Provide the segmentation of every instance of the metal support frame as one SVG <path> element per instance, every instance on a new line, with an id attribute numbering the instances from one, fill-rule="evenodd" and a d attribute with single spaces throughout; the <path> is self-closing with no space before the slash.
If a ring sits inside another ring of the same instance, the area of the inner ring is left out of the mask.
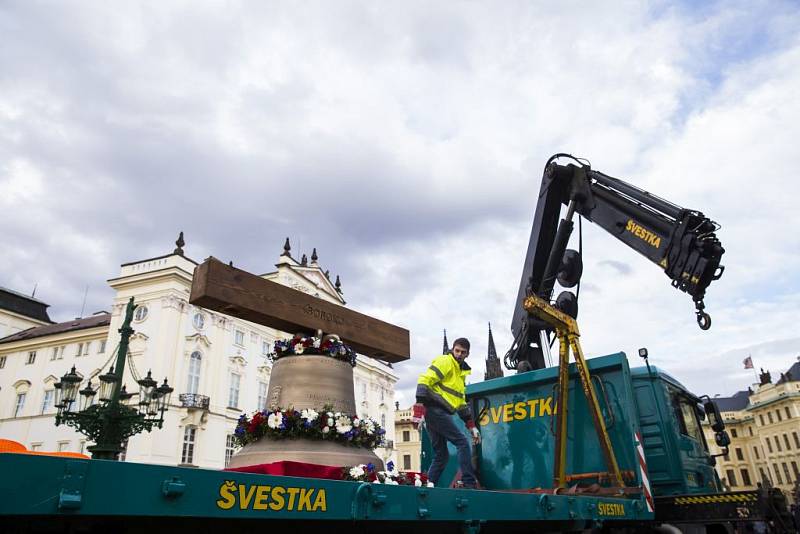
<path id="1" fill-rule="evenodd" d="M 587 365 L 579 341 L 580 333 L 575 319 L 556 309 L 543 299 L 532 294 L 524 300 L 523 307 L 529 313 L 546 322 L 553 327 L 559 340 L 558 394 L 555 407 L 556 424 L 554 474 L 554 488 L 565 488 L 568 481 L 566 470 L 566 459 L 569 377 L 569 355 L 571 350 L 574 356 L 581 384 L 613 485 L 622 488 L 624 483 L 605 424 Z"/>

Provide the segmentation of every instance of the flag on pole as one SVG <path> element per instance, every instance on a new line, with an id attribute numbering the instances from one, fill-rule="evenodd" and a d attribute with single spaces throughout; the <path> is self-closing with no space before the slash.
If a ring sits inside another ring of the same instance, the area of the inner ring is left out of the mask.
<path id="1" fill-rule="evenodd" d="M 754 369 L 754 368 L 751 355 L 747 357 L 747 358 L 743 360 L 744 368 L 747 369 Z"/>

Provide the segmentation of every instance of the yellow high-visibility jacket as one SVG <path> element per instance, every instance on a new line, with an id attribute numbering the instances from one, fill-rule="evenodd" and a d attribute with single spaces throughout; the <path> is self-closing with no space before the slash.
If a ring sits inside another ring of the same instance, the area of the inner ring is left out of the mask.
<path id="1" fill-rule="evenodd" d="M 450 413 L 458 412 L 460 417 L 466 422 L 472 420 L 471 411 L 465 401 L 466 378 L 471 373 L 471 369 L 465 361 L 460 362 L 451 354 L 445 354 L 435 358 L 429 367 L 419 376 L 416 393 L 417 402 L 428 405 L 435 404 L 445 409 Z"/>

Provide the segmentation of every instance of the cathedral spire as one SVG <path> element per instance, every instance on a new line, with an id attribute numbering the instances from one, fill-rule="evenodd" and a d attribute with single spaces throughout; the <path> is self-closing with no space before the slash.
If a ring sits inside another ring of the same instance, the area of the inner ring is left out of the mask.
<path id="1" fill-rule="evenodd" d="M 450 349 L 446 334 L 446 329 L 444 329 L 443 332 L 443 354 L 447 354 L 448 353 Z"/>
<path id="2" fill-rule="evenodd" d="M 488 348 L 486 362 L 486 369 L 484 379 L 487 380 L 502 377 L 503 373 L 495 346 L 491 329 L 491 323 L 488 324 Z"/>

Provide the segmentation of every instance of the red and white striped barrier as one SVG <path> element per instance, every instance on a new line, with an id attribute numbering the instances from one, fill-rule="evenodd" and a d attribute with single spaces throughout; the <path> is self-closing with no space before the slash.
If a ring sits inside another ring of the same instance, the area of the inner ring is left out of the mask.
<path id="1" fill-rule="evenodd" d="M 642 482 L 642 487 L 644 494 L 648 511 L 653 513 L 654 509 L 654 503 L 651 490 L 650 483 L 647 472 L 647 466 L 643 447 L 643 443 L 640 432 L 639 434 L 638 430 L 635 434 L 636 440 L 636 448 L 639 466 Z"/>

